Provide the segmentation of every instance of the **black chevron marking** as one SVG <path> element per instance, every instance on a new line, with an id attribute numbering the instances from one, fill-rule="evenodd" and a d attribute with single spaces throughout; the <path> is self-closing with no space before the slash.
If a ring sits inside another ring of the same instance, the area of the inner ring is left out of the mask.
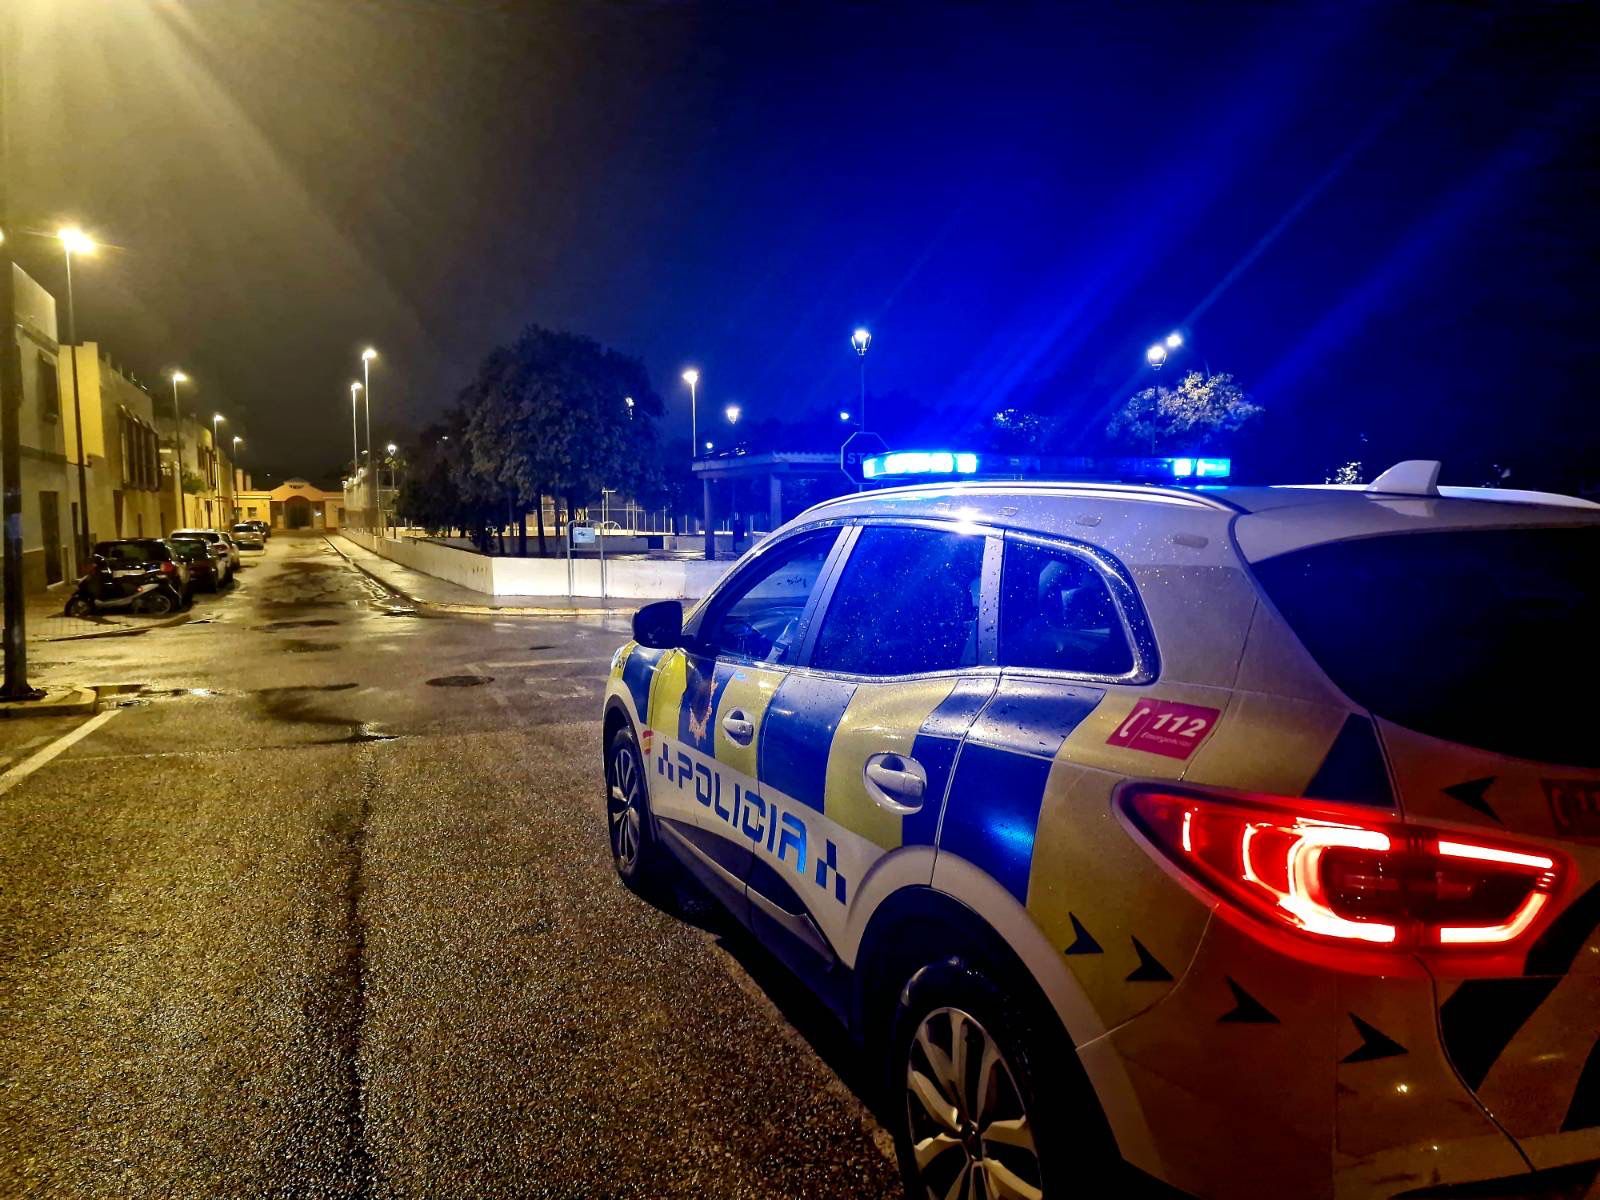
<path id="1" fill-rule="evenodd" d="M 1223 1023 L 1264 1023 L 1279 1024 L 1278 1018 L 1241 987 L 1230 977 L 1225 977 L 1225 981 L 1232 993 L 1235 1001 L 1235 1007 L 1220 1017 L 1219 1021 Z"/>
<path id="2" fill-rule="evenodd" d="M 1491 776 L 1465 782 L 1442 789 L 1445 794 L 1499 823 L 1503 823 L 1497 814 L 1486 800 L 1485 795 L 1490 786 L 1495 782 L 1497 777 Z"/>
<path id="3" fill-rule="evenodd" d="M 1137 938 L 1132 938 L 1132 944 L 1139 959 L 1139 966 L 1125 978 L 1129 982 L 1170 982 L 1174 977 L 1150 952 Z"/>
<path id="4" fill-rule="evenodd" d="M 1439 1009 L 1440 1029 L 1448 1055 L 1468 1087 L 1476 1091 L 1510 1041 L 1559 983 L 1559 977 L 1530 978 L 1470 979 L 1462 983 Z"/>
<path id="5" fill-rule="evenodd" d="M 1092 937 L 1077 917 L 1069 911 L 1069 916 L 1076 939 L 1062 952 L 1067 955 L 1101 954 L 1103 950 L 1099 943 Z"/>
<path id="6" fill-rule="evenodd" d="M 1363 1039 L 1363 1044 L 1340 1061 L 1347 1064 L 1370 1061 L 1407 1054 L 1407 1049 L 1352 1013 L 1348 1015 Z"/>

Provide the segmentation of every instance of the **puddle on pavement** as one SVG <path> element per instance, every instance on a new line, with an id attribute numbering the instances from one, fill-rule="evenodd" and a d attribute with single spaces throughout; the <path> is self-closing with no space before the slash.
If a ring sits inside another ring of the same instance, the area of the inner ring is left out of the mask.
<path id="1" fill-rule="evenodd" d="M 439 687 L 471 687 L 484 685 L 493 682 L 493 677 L 477 675 L 454 675 L 433 678 L 426 681 L 428 686 Z"/>
<path id="2" fill-rule="evenodd" d="M 295 638 L 290 638 L 283 641 L 282 647 L 286 652 L 294 654 L 315 653 L 326 653 L 336 651 L 342 648 L 342 643 L 324 643 Z"/>
<path id="3" fill-rule="evenodd" d="M 255 627 L 262 631 L 277 631 L 300 628 L 316 628 L 336 626 L 340 622 L 330 618 L 307 618 L 309 619 L 275 621 Z"/>

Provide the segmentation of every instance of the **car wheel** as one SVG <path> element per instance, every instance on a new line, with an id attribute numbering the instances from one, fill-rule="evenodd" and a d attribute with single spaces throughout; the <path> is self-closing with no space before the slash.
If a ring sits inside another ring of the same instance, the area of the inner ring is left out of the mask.
<path id="1" fill-rule="evenodd" d="M 921 969 L 902 990 L 891 1025 L 888 1108 L 895 1118 L 895 1144 L 908 1195 L 916 1200 L 991 1200 L 1098 1195 L 1118 1159 L 1110 1134 L 1068 1039 L 1056 1020 L 1023 1001 L 1024 988 L 999 986 L 987 973 L 956 958 Z"/>
<path id="2" fill-rule="evenodd" d="M 637 891 L 645 891 L 661 877 L 665 852 L 657 840 L 650 815 L 645 770 L 637 741 L 631 729 L 625 726 L 613 735 L 608 749 L 606 769 L 608 835 L 615 868 L 622 881 Z"/>

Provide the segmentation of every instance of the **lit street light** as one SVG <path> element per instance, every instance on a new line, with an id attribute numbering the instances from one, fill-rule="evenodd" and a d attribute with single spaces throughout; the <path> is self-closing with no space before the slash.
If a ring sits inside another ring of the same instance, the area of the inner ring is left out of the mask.
<path id="1" fill-rule="evenodd" d="M 864 328 L 857 328 L 851 338 L 851 343 L 858 356 L 860 371 L 860 398 L 859 402 L 860 426 L 863 432 L 866 428 L 865 413 L 865 357 L 872 340 L 870 332 Z"/>
<path id="2" fill-rule="evenodd" d="M 1158 371 L 1168 358 L 1167 348 L 1161 343 L 1157 343 L 1150 346 L 1146 352 L 1146 358 L 1151 367 Z"/>
<path id="3" fill-rule="evenodd" d="M 372 466 L 372 451 L 370 397 L 370 362 L 378 356 L 376 349 L 370 346 L 361 353 L 363 373 L 363 382 L 367 454 L 368 458 L 369 472 Z M 369 526 L 372 506 L 371 500 L 376 499 L 376 484 L 374 479 L 368 478 L 369 500 L 366 509 Z"/>
<path id="4" fill-rule="evenodd" d="M 742 412 L 742 407 L 736 404 L 730 404 L 725 407 L 725 416 L 730 424 L 737 424 Z"/>
<path id="5" fill-rule="evenodd" d="M 57 232 L 63 248 L 66 266 L 67 304 L 68 327 L 67 342 L 72 347 L 74 420 L 75 424 L 79 499 L 79 524 L 75 532 L 78 542 L 78 563 L 82 563 L 87 555 L 90 539 L 86 483 L 86 471 L 80 398 L 78 356 L 72 274 L 73 255 L 91 255 L 95 249 L 94 241 L 76 227 L 64 227 Z"/>
<path id="6" fill-rule="evenodd" d="M 211 485 L 214 491 L 218 490 L 220 485 L 218 442 L 218 425 L 226 419 L 222 413 L 215 413 L 212 419 L 213 429 Z"/>
<path id="7" fill-rule="evenodd" d="M 700 377 L 700 372 L 694 368 L 690 368 L 683 371 L 681 377 L 689 386 L 691 393 L 691 449 L 698 442 L 697 428 L 697 387 Z"/>
<path id="8" fill-rule="evenodd" d="M 1182 334 L 1178 331 L 1174 331 L 1168 335 L 1164 342 L 1168 350 L 1180 348 L 1184 342 Z"/>
<path id="9" fill-rule="evenodd" d="M 633 419 L 635 403 L 634 398 L 630 396 L 625 396 L 624 401 L 628 414 L 629 420 Z"/>
<path id="10" fill-rule="evenodd" d="M 181 454 L 181 411 L 178 388 L 178 384 L 189 382 L 190 377 L 180 369 L 174 368 L 170 374 L 172 385 L 174 406 L 173 470 L 175 505 L 175 523 L 173 528 L 182 528 L 186 526 L 187 520 L 184 505 L 181 477 L 182 473 Z"/>
<path id="11" fill-rule="evenodd" d="M 361 381 L 353 381 L 350 385 L 350 389 L 352 412 L 352 441 L 353 453 L 351 479 L 356 480 L 360 470 L 360 456 L 357 426 L 358 396 L 363 387 Z"/>
<path id="12" fill-rule="evenodd" d="M 851 419 L 850 411 L 841 409 L 838 413 L 838 417 L 841 422 L 848 423 Z"/>

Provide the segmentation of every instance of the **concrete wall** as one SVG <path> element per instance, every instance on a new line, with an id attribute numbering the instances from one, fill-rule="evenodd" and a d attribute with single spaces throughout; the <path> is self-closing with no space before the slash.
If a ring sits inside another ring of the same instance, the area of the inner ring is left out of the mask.
<path id="1" fill-rule="evenodd" d="M 407 538 L 391 539 L 346 528 L 342 535 L 371 551 L 403 565 L 491 596 L 568 596 L 568 566 L 565 559 L 503 558 Z M 605 566 L 604 593 L 607 597 L 634 599 L 695 599 L 704 595 L 732 564 L 699 560 L 609 559 Z M 601 567 L 598 559 L 573 559 L 571 595 L 596 598 L 602 595 Z"/>

